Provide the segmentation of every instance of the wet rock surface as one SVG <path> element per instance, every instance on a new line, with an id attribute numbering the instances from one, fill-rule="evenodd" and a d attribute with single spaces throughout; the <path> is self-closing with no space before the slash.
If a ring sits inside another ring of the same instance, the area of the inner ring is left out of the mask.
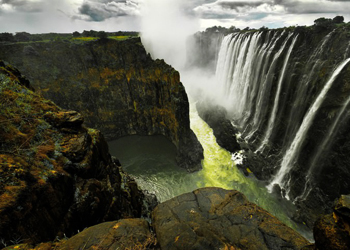
<path id="1" fill-rule="evenodd" d="M 157 206 L 152 213 L 153 224 L 157 237 L 161 249 L 277 249 L 299 249 L 310 244 L 308 241 L 261 208 L 247 200 L 244 195 L 236 191 L 229 191 L 218 188 L 204 188 L 174 198 Z"/>
<path id="2" fill-rule="evenodd" d="M 227 115 L 227 111 L 223 107 L 216 105 L 211 105 L 209 100 L 199 102 L 196 106 L 199 115 L 212 129 L 217 142 L 220 146 L 232 153 L 238 152 L 241 148 L 240 144 L 237 142 L 236 135 L 240 132 L 232 124 L 230 120 L 228 119 Z"/>
<path id="3" fill-rule="evenodd" d="M 304 238 L 264 210 L 247 200 L 243 194 L 234 190 L 226 190 L 218 188 L 202 188 L 189 193 L 178 196 L 157 206 L 152 213 L 152 222 L 150 226 L 146 220 L 138 218 L 106 222 L 88 228 L 69 239 L 50 243 L 40 244 L 35 247 L 28 247 L 28 245 L 17 245 L 17 249 L 38 249 L 45 246 L 47 250 L 54 249 L 158 249 L 169 250 L 173 249 L 200 250 L 224 249 L 249 250 L 257 249 L 261 250 L 300 249 L 315 249 L 312 245 Z"/>

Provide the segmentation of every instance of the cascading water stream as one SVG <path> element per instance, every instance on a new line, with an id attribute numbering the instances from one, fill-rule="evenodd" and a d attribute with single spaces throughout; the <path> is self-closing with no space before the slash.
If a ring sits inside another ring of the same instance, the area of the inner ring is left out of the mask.
<path id="1" fill-rule="evenodd" d="M 343 117 L 344 114 L 347 109 L 350 102 L 350 96 L 349 96 L 343 105 L 342 109 L 338 113 L 336 118 L 333 122 L 331 126 L 326 133 L 326 135 L 318 146 L 316 150 L 316 153 L 312 160 L 308 171 L 306 177 L 306 182 L 305 184 L 303 193 L 299 196 L 294 199 L 296 200 L 305 200 L 310 193 L 313 187 L 312 188 L 312 184 L 313 176 L 314 176 L 322 154 L 327 150 L 330 144 L 331 139 L 334 137 L 334 133 L 339 125 L 340 122 Z"/>
<path id="2" fill-rule="evenodd" d="M 292 34 L 289 34 L 283 42 L 283 44 L 276 53 L 273 54 L 273 58 L 271 63 L 268 63 L 269 67 L 267 72 L 261 72 L 264 74 L 260 74 L 261 78 L 263 81 L 257 84 L 261 84 L 261 87 L 258 93 L 255 108 L 256 110 L 252 124 L 252 129 L 246 137 L 247 140 L 250 140 L 253 136 L 261 127 L 262 122 L 268 111 L 268 104 L 270 97 L 271 93 L 272 83 L 274 75 L 278 60 L 285 48 L 288 41 Z M 279 39 L 284 39 L 284 31 L 281 35 L 275 42 L 273 46 L 274 48 L 277 43 Z"/>
<path id="3" fill-rule="evenodd" d="M 299 63 L 299 54 L 290 61 L 298 40 L 298 34 L 292 39 L 294 33 L 278 32 L 260 32 L 232 34 L 224 38 L 219 55 L 216 73 L 218 87 L 221 91 L 225 101 L 221 103 L 225 106 L 234 121 L 242 130 L 242 136 L 249 144 L 253 144 L 258 152 L 265 154 L 271 145 L 278 145 L 276 158 L 281 159 L 281 164 L 271 182 L 267 188 L 271 192 L 275 184 L 279 185 L 286 194 L 286 198 L 289 198 L 289 185 L 291 179 L 287 177 L 298 157 L 305 138 L 318 110 L 334 80 L 346 63 L 340 65 L 324 84 L 323 90 L 316 89 L 323 81 L 325 64 L 329 68 L 326 55 L 329 51 L 329 44 L 336 31 L 332 31 L 324 37 L 316 48 L 310 50 L 311 54 L 304 63 Z M 294 82 L 299 81 L 294 85 L 292 76 L 294 72 L 298 72 Z M 316 162 L 321 153 L 316 153 L 314 161 Z M 320 94 L 313 99 L 317 90 Z"/>
<path id="4" fill-rule="evenodd" d="M 280 101 L 281 94 L 282 84 L 284 80 L 286 72 L 286 70 L 289 60 L 292 51 L 297 40 L 298 36 L 295 36 L 289 48 L 283 64 L 282 70 L 280 75 L 279 78 L 277 86 L 278 86 L 275 97 L 274 105 L 269 119 L 267 129 L 263 140 L 260 146 L 257 151 L 262 151 L 266 145 L 269 141 L 273 131 L 275 127 L 275 124 L 277 113 L 278 108 Z M 289 38 L 285 41 L 287 42 Z"/>
<path id="5" fill-rule="evenodd" d="M 282 189 L 282 190 L 286 191 L 285 197 L 289 200 L 289 194 L 290 188 L 288 184 L 290 180 L 288 178 L 286 181 L 287 176 L 292 168 L 304 142 L 307 133 L 316 115 L 319 108 L 324 100 L 327 93 L 336 78 L 342 70 L 347 64 L 350 60 L 350 58 L 341 63 L 335 70 L 330 78 L 325 85 L 321 92 L 316 99 L 305 116 L 301 125 L 290 147 L 287 151 L 283 158 L 280 168 L 275 176 L 271 182 L 267 187 L 271 193 L 275 185 L 279 185 Z"/>
<path id="6" fill-rule="evenodd" d="M 315 72 L 319 71 L 323 64 L 323 62 L 320 58 L 324 53 L 328 43 L 334 33 L 334 30 L 324 37 L 320 43 L 312 53 L 308 60 L 302 73 L 301 81 L 298 85 L 293 95 L 293 106 L 291 109 L 286 123 L 287 127 L 285 132 L 283 141 L 284 143 L 282 147 L 283 153 L 290 147 L 303 119 L 308 107 L 307 101 L 309 96 L 312 91 L 313 82 L 317 80 L 318 76 Z"/>
<path id="7" fill-rule="evenodd" d="M 232 34 L 225 37 L 220 50 L 216 73 L 218 84 L 222 94 L 227 101 L 224 105 L 227 109 L 231 111 L 236 120 L 242 120 L 241 126 L 243 127 L 248 118 L 253 114 L 255 107 L 257 110 L 253 119 L 254 128 L 258 127 L 261 110 L 264 110 L 264 105 L 268 97 L 269 87 L 271 87 L 270 81 L 272 74 L 277 62 L 278 57 L 282 52 L 286 42 L 277 54 L 272 59 L 270 58 L 279 40 L 283 38 L 285 33 L 275 33 L 271 39 L 266 39 L 264 43 L 260 46 L 262 33 L 258 33 L 251 34 Z M 259 86 L 261 79 L 264 79 L 263 87 Z M 257 99 L 257 105 L 253 104 L 255 99 Z M 270 33 L 266 36 L 270 37 Z"/>

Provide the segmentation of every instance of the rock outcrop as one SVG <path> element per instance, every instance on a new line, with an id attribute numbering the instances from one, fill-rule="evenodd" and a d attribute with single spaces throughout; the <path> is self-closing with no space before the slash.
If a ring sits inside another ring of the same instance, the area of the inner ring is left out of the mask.
<path id="1" fill-rule="evenodd" d="M 214 135 L 218 144 L 219 145 L 227 150 L 232 153 L 238 152 L 241 148 L 240 144 L 238 143 L 236 135 L 239 133 L 238 129 L 234 127 L 228 117 L 227 112 L 224 108 L 218 105 L 214 106 L 210 104 L 209 100 L 202 100 L 196 104 L 197 108 L 198 114 L 213 130 Z"/>
<path id="2" fill-rule="evenodd" d="M 344 250 L 349 249 L 350 243 L 350 195 L 342 195 L 340 199 L 336 203 L 333 209 L 333 213 L 329 214 L 323 216 L 317 220 L 314 227 L 315 249 L 320 250 Z"/>
<path id="3" fill-rule="evenodd" d="M 109 140 L 132 134 L 145 135 L 153 135 L 158 134 L 166 136 L 175 144 L 178 150 L 177 160 L 180 166 L 191 172 L 200 169 L 200 163 L 203 158 L 203 149 L 189 126 L 189 106 L 186 92 L 180 80 L 179 73 L 162 60 L 154 60 L 146 52 L 139 38 L 120 41 L 106 39 L 89 42 L 59 41 L 55 42 L 43 42 L 4 44 L 0 50 L 0 57 L 18 68 L 30 81 L 33 86 L 45 97 L 54 101 L 57 105 L 70 110 L 76 110 L 82 114 L 88 126 L 99 129 L 105 136 Z M 34 53 L 26 53 L 29 46 Z"/>
<path id="4" fill-rule="evenodd" d="M 236 191 L 230 191 L 218 188 L 203 188 L 174 198 L 157 206 L 152 213 L 153 224 L 161 249 L 245 249 L 249 250 L 258 249 L 267 249 L 271 250 L 276 249 L 300 249 L 305 246 L 309 245 L 309 242 L 290 228 L 283 224 L 273 216 L 261 208 L 254 204 L 249 202 L 243 194 Z"/>
<path id="5" fill-rule="evenodd" d="M 69 239 L 65 242 L 58 244 L 56 249 L 62 250 L 69 249 L 73 250 L 74 249 L 102 249 L 106 250 L 121 249 L 154 249 L 157 243 L 156 239 L 153 233 L 151 233 L 149 224 L 145 219 L 125 219 L 117 221 L 107 222 L 91 227 L 76 235 Z"/>
<path id="6" fill-rule="evenodd" d="M 125 174 L 111 157 L 108 151 L 108 146 L 100 131 L 83 126 L 83 118 L 78 112 L 63 110 L 31 89 L 28 81 L 24 79 L 16 69 L 0 61 L 0 239 L 2 244 L 8 244 L 16 239 L 21 242 L 36 243 L 53 240 L 57 237 L 69 236 L 85 228 L 101 222 L 123 218 L 146 216 L 147 212 L 147 205 L 143 192 L 139 190 L 135 181 Z"/>
<path id="7" fill-rule="evenodd" d="M 202 188 L 186 194 L 181 195 L 158 205 L 152 212 L 152 221 L 151 226 L 145 219 L 125 219 L 103 223 L 86 229 L 68 240 L 55 243 L 49 243 L 47 250 L 54 249 L 68 249 L 72 250 L 77 249 L 120 249 L 161 249 L 165 250 L 180 249 L 192 250 L 197 249 L 204 250 L 221 249 L 244 250 L 305 249 L 314 247 L 307 240 L 260 207 L 248 201 L 244 195 L 234 190 L 226 190 L 218 188 Z M 29 249 L 29 245 L 19 245 L 16 249 Z M 40 245 L 33 249 L 39 250 Z"/>

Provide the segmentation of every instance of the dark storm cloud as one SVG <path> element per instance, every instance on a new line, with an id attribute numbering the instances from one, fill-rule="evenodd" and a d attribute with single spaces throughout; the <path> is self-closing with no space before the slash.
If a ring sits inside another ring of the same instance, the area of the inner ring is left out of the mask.
<path id="1" fill-rule="evenodd" d="M 34 1 L 36 2 L 25 0 L 0 0 L 0 13 L 3 12 L 5 12 L 11 10 L 25 12 L 38 12 L 42 11 L 42 2 L 40 1 Z"/>
<path id="2" fill-rule="evenodd" d="M 122 0 L 116 0 L 112 1 L 108 0 L 89 0 L 84 2 L 79 8 L 79 15 L 72 17 L 76 19 L 81 19 L 85 20 L 90 21 L 100 22 L 113 17 L 130 16 L 138 15 L 137 14 L 139 10 L 139 6 L 138 2 L 134 1 Z"/>
<path id="3" fill-rule="evenodd" d="M 239 11 L 239 8 L 246 7 L 257 7 L 261 5 L 266 3 L 266 1 L 254 1 L 256 2 L 249 1 L 243 2 L 245 1 L 236 2 L 226 1 L 222 1 L 224 2 L 219 2 L 218 5 L 223 7 L 224 8 L 235 9 L 233 10 Z"/>

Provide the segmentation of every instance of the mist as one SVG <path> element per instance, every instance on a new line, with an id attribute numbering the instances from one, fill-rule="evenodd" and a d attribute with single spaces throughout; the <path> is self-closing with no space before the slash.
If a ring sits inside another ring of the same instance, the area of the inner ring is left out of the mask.
<path id="1" fill-rule="evenodd" d="M 181 82 L 184 84 L 187 93 L 191 99 L 197 99 L 209 98 L 212 102 L 219 103 L 222 98 L 215 87 L 215 74 L 211 71 L 202 70 L 194 67 L 190 67 L 186 63 L 188 57 L 194 56 L 194 53 L 198 53 L 198 50 L 191 50 L 191 48 L 186 46 L 188 38 L 200 30 L 200 26 L 199 19 L 188 11 L 188 2 L 184 0 L 150 0 L 141 7 L 141 34 L 142 42 L 146 49 L 154 59 L 163 59 L 177 70 L 180 71 Z"/>
<path id="2" fill-rule="evenodd" d="M 164 60 L 178 70 L 183 69 L 186 61 L 186 40 L 188 36 L 192 35 L 200 29 L 199 20 L 198 18 L 185 12 L 186 2 L 185 0 L 147 0 L 141 7 L 141 33 L 142 41 L 146 49 L 152 56 L 155 59 L 159 58 Z"/>

